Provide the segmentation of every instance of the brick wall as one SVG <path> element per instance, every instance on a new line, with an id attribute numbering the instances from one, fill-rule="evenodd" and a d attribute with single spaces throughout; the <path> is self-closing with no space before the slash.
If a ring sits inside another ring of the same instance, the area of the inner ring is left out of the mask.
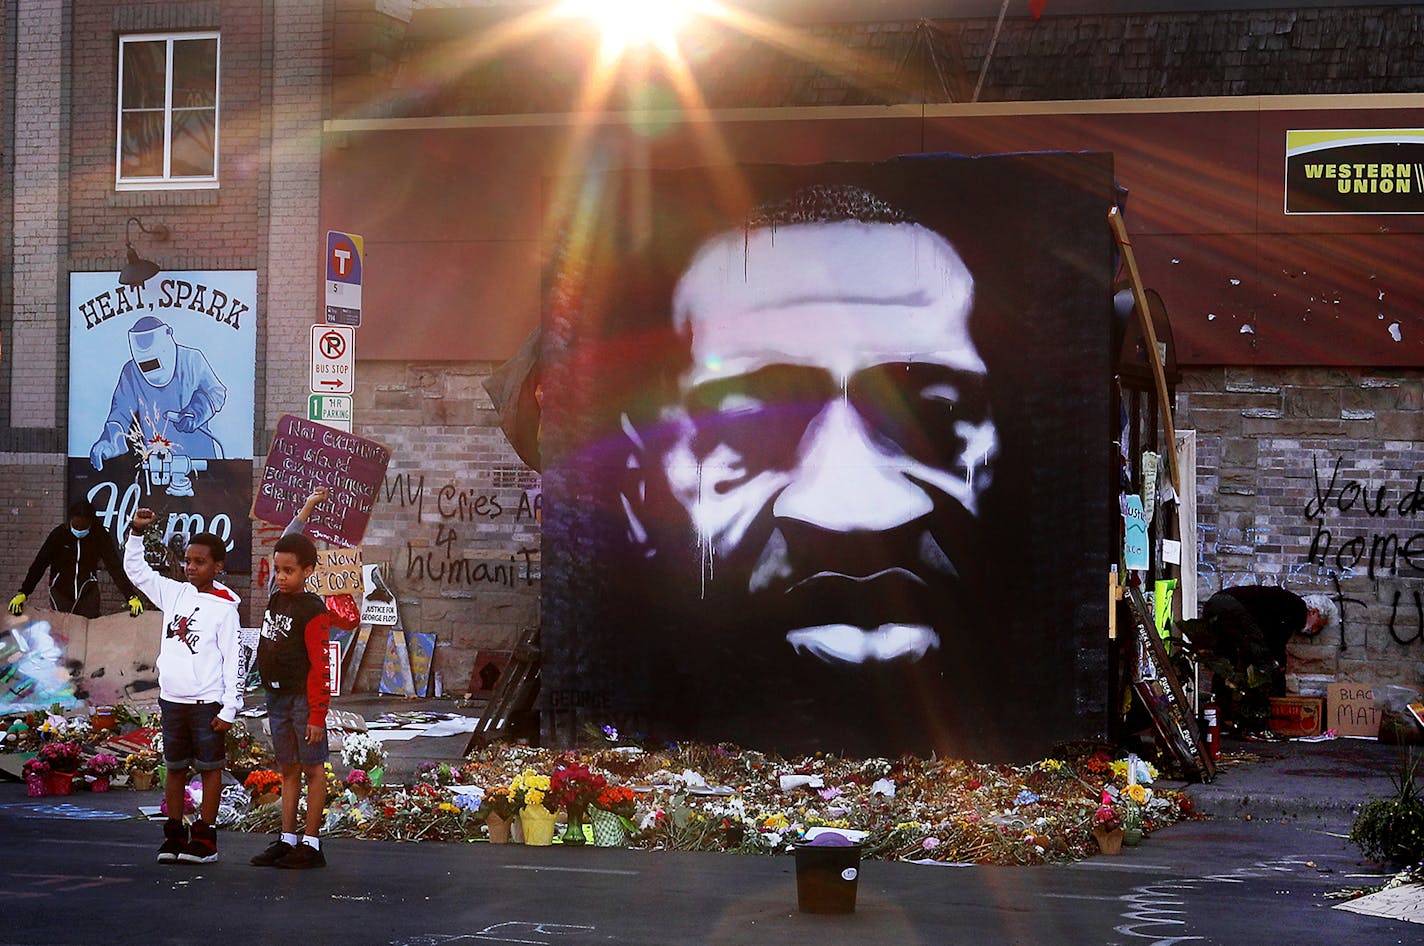
<path id="1" fill-rule="evenodd" d="M 436 668 L 442 672 L 447 691 L 464 692 L 477 648 L 510 649 L 521 628 L 539 623 L 539 475 L 522 464 L 499 428 L 497 416 L 481 383 L 491 365 L 371 362 L 358 364 L 359 382 L 354 404 L 356 432 L 389 446 L 393 455 L 381 497 L 370 522 L 363 547 L 363 560 L 383 562 L 402 608 L 406 629 L 438 633 Z M 373 685 L 380 661 L 368 656 L 362 682 Z M 374 652 L 381 634 L 370 645 Z"/>
<path id="2" fill-rule="evenodd" d="M 1299 594 L 1324 593 L 1336 599 L 1343 617 L 1312 639 L 1295 638 L 1290 647 L 1288 670 L 1293 688 L 1317 692 L 1324 678 L 1424 687 L 1424 422 L 1424 376 L 1409 370 L 1216 368 L 1187 371 L 1178 390 L 1176 425 L 1196 431 L 1200 600 L 1225 587 L 1243 584 L 1279 584 Z"/>

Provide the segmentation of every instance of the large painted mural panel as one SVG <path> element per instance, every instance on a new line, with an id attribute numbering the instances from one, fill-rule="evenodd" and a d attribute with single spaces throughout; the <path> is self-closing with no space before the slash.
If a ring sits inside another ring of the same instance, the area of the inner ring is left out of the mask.
<path id="1" fill-rule="evenodd" d="M 152 507 L 166 525 L 164 541 L 209 530 L 228 541 L 227 570 L 240 573 L 250 570 L 253 436 L 257 326 L 256 271 L 190 271 L 165 273 L 136 288 L 119 285 L 116 273 L 73 272 L 70 284 L 69 496 L 92 501 L 104 529 L 119 538 L 137 507 Z"/>
<path id="2" fill-rule="evenodd" d="M 546 725 L 557 739 L 600 725 L 788 751 L 924 752 L 1003 759 L 1037 754 L 1061 739 L 1098 735 L 1106 728 L 1106 568 L 1113 558 L 1110 288 L 1113 258 L 1106 216 L 1113 195 L 1110 157 L 1088 153 L 967 158 L 926 154 L 877 163 L 623 171 L 581 178 L 549 273 L 543 384 L 545 477 L 543 695 Z"/>

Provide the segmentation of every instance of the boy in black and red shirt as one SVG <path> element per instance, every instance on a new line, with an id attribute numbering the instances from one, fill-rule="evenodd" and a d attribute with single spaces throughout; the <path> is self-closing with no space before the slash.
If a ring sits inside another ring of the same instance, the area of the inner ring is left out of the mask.
<path id="1" fill-rule="evenodd" d="M 275 544 L 273 577 L 276 590 L 264 614 L 256 660 L 265 690 L 275 756 L 282 773 L 282 837 L 250 860 L 253 865 L 300 869 L 326 866 L 318 836 L 326 797 L 325 765 L 329 754 L 325 725 L 329 701 L 327 651 L 331 621 L 322 598 L 305 590 L 305 582 L 315 569 L 317 555 L 313 542 L 303 534 L 287 534 Z M 307 784 L 305 831 L 300 839 L 296 833 L 298 800 L 304 774 Z"/>

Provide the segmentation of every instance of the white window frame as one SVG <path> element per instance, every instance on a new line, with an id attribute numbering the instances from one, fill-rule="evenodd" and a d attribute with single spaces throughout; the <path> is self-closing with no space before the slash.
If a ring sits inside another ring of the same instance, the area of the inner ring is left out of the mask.
<path id="1" fill-rule="evenodd" d="M 115 159 L 115 189 L 121 191 L 154 190 L 213 189 L 219 188 L 221 107 L 221 34 L 217 31 L 179 32 L 126 34 L 119 36 L 116 116 Z M 213 147 L 213 174 L 198 176 L 174 176 L 171 172 L 172 150 L 173 86 L 173 53 L 175 40 L 216 40 Z M 123 177 L 124 57 L 126 43 L 166 41 L 163 162 L 164 172 L 161 176 Z"/>

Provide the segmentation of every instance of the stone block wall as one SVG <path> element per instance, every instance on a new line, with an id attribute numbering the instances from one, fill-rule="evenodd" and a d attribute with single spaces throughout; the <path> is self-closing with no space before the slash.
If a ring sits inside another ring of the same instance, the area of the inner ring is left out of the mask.
<path id="1" fill-rule="evenodd" d="M 1200 600 L 1225 587 L 1244 584 L 1279 584 L 1299 594 L 1325 593 L 1336 601 L 1342 618 L 1311 639 L 1296 637 L 1289 649 L 1288 675 L 1293 688 L 1313 694 L 1329 679 L 1424 688 L 1424 414 L 1424 375 L 1406 370 L 1232 367 L 1187 370 L 1178 389 L 1176 425 L 1196 432 Z"/>

